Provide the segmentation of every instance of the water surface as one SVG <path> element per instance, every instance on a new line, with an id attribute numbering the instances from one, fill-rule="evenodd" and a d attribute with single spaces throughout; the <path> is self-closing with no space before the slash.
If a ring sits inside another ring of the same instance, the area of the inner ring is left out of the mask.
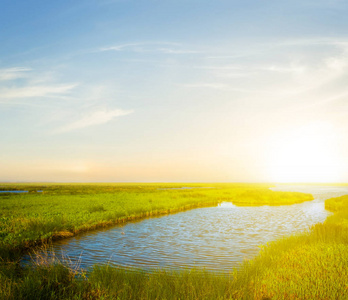
<path id="1" fill-rule="evenodd" d="M 6 190 L 8 191 L 1 190 L 0 193 L 28 193 L 28 191 L 18 190 Z"/>
<path id="2" fill-rule="evenodd" d="M 273 190 L 295 191 L 313 193 L 315 200 L 293 205 L 279 206 L 239 207 L 227 202 L 223 203 L 216 207 L 200 208 L 161 217 L 145 219 L 139 222 L 129 223 L 125 225 L 92 232 L 56 242 L 53 247 L 56 253 L 63 251 L 73 262 L 81 259 L 81 266 L 85 268 L 97 263 L 108 263 L 115 266 L 129 266 L 147 269 L 162 267 L 170 268 L 193 267 L 204 267 L 209 270 L 227 271 L 236 266 L 238 262 L 251 258 L 259 252 L 259 245 L 275 240 L 280 237 L 307 230 L 309 226 L 324 221 L 330 213 L 324 209 L 324 200 L 331 197 L 348 194 L 348 187 L 298 186 L 279 186 Z"/>

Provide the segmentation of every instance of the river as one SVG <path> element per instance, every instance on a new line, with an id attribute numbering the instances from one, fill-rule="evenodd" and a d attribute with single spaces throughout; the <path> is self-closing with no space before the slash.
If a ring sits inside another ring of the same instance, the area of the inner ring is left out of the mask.
<path id="1" fill-rule="evenodd" d="M 330 213 L 324 209 L 324 201 L 328 198 L 348 194 L 348 187 L 300 186 L 292 186 L 284 185 L 272 189 L 279 191 L 295 191 L 312 193 L 315 200 L 293 205 L 238 207 L 226 201 L 215 207 L 200 208 L 165 216 L 150 218 L 120 226 L 89 232 L 70 238 L 58 241 L 53 244 L 53 250 L 59 257 L 61 252 L 73 262 L 79 262 L 82 268 L 87 268 L 95 264 L 106 263 L 114 266 L 133 267 L 144 269 L 163 268 L 180 268 L 203 267 L 209 270 L 227 272 L 245 259 L 251 258 L 257 254 L 259 250 L 258 246 L 296 232 L 308 230 L 309 226 L 324 221 Z"/>

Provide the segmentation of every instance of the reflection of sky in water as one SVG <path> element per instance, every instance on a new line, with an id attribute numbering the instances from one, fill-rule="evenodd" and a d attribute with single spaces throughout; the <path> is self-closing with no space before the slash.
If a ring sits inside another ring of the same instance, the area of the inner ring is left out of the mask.
<path id="1" fill-rule="evenodd" d="M 8 191 L 0 191 L 0 193 L 28 193 L 28 191 L 23 191 L 12 190 Z"/>
<path id="2" fill-rule="evenodd" d="M 77 260 L 82 255 L 82 267 L 87 267 L 97 263 L 109 263 L 113 265 L 132 266 L 144 268 L 161 267 L 188 267 L 197 266 L 215 270 L 228 270 L 244 259 L 249 258 L 258 253 L 258 245 L 260 245 L 295 232 L 306 230 L 310 225 L 324 221 L 329 214 L 324 208 L 324 198 L 295 205 L 284 206 L 238 207 L 230 203 L 223 203 L 217 207 L 201 208 L 157 218 L 152 218 L 118 227 L 92 232 L 55 243 L 54 249 L 58 254 L 62 249 L 72 261 Z M 313 187 L 305 191 L 314 193 L 317 199 L 321 193 L 337 196 L 348 192 L 348 188 L 319 188 Z M 303 191 L 297 186 L 294 190 Z M 283 190 L 289 190 L 288 186 Z"/>

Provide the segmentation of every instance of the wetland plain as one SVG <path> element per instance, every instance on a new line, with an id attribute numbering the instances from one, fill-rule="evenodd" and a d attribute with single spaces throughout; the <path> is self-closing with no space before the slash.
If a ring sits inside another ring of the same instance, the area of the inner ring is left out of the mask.
<path id="1" fill-rule="evenodd" d="M 0 199 L 1 225 L 1 268 L 0 272 L 1 298 L 6 299 L 48 298 L 118 299 L 261 299 L 268 297 L 275 299 L 304 299 L 310 295 L 317 295 L 317 299 L 331 299 L 334 294 L 338 300 L 346 297 L 346 244 L 348 239 L 346 231 L 348 187 L 343 185 L 275 186 L 260 184 L 186 184 L 184 190 L 182 184 L 28 184 L 4 186 L 3 190 L 25 190 L 29 193 L 1 193 Z"/>

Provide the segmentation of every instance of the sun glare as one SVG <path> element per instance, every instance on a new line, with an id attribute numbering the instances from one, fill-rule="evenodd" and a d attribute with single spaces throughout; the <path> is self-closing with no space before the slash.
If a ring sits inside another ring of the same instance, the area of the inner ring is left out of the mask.
<path id="1" fill-rule="evenodd" d="M 272 180 L 278 182 L 334 182 L 339 180 L 339 169 L 338 158 L 335 147 L 335 142 L 337 137 L 332 126 L 326 123 L 316 122 L 318 123 L 312 123 L 304 127 L 299 128 L 289 133 L 282 136 L 272 143 L 271 158 L 270 164 Z"/>

